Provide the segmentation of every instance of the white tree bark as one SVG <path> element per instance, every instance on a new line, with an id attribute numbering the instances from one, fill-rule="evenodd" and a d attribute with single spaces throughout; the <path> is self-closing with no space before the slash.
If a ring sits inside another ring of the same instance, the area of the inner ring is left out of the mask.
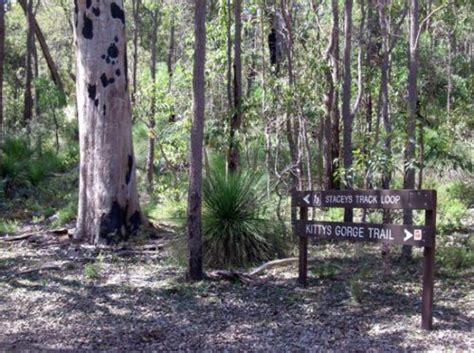
<path id="1" fill-rule="evenodd" d="M 123 7 L 123 0 L 75 0 L 75 28 L 77 71 L 76 85 L 79 122 L 80 148 L 80 183 L 77 227 L 75 237 L 79 239 L 86 239 L 93 244 L 104 243 L 109 244 L 127 240 L 130 235 L 136 233 L 141 223 L 141 216 L 136 185 L 135 161 L 132 144 L 131 121 L 131 106 L 128 88 L 126 43 L 125 36 L 125 17 Z"/>

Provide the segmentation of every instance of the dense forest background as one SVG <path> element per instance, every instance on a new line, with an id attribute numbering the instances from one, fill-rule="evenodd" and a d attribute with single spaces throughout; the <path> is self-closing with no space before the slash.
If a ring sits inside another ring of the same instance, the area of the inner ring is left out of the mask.
<path id="1" fill-rule="evenodd" d="M 207 19 L 207 56 L 205 64 L 206 104 L 204 138 L 204 169 L 234 168 L 253 174 L 246 183 L 258 185 L 256 214 L 280 226 L 278 233 L 289 233 L 289 193 L 294 189 L 339 188 L 434 188 L 439 190 L 439 224 L 442 232 L 460 228 L 474 202 L 474 185 L 472 177 L 474 108 L 472 96 L 474 80 L 473 5 L 468 1 L 436 1 L 416 2 L 373 0 L 364 1 L 264 0 L 208 0 Z M 8 0 L 4 2 L 0 35 L 5 44 L 0 56 L 3 73 L 1 129 L 0 188 L 1 232 L 14 231 L 22 221 L 48 222 L 58 226 L 71 222 L 77 214 L 79 148 L 75 82 L 76 78 L 72 4 L 66 0 Z M 188 1 L 132 0 L 125 2 L 128 55 L 128 72 L 133 113 L 133 139 L 142 209 L 147 218 L 158 221 L 177 221 L 185 217 L 189 159 L 189 139 L 192 113 L 193 23 L 193 5 Z M 380 220 L 385 216 L 375 212 L 355 216 Z M 342 209 L 327 214 L 331 218 L 342 218 Z"/>
<path id="2" fill-rule="evenodd" d="M 0 0 L 0 349 L 7 351 L 308 351 L 406 351 L 473 350 L 474 235 L 474 2 L 466 0 Z M 434 189 L 437 193 L 437 211 L 424 211 L 324 208 L 291 207 L 293 190 L 385 189 Z M 343 225 L 326 240 L 294 235 L 291 221 L 299 217 L 314 221 L 352 222 L 360 225 Z M 347 242 L 351 236 L 383 243 Z M 381 229 L 387 232 L 374 240 L 371 231 Z M 362 222 L 370 229 L 368 237 L 361 236 Z M 389 238 L 393 228 L 406 238 Z M 430 238 L 433 222 L 437 223 L 435 240 Z"/>

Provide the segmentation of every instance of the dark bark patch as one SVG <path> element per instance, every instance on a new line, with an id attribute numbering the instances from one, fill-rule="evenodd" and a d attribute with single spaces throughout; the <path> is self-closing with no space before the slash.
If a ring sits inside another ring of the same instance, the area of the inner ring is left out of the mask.
<path id="1" fill-rule="evenodd" d="M 92 4 L 92 0 L 86 0 L 86 8 L 89 9 Z"/>
<path id="2" fill-rule="evenodd" d="M 142 221 L 141 216 L 139 211 L 136 211 L 130 216 L 129 221 L 129 225 L 130 233 L 132 234 L 136 234 L 138 231 L 142 223 Z"/>
<path id="3" fill-rule="evenodd" d="M 97 99 L 94 101 L 95 107 L 98 107 L 99 103 L 99 100 Z"/>
<path id="4" fill-rule="evenodd" d="M 115 35 L 114 39 L 117 44 L 119 42 L 119 38 L 116 36 Z"/>
<path id="5" fill-rule="evenodd" d="M 103 73 L 100 78 L 101 82 L 103 87 L 105 88 L 109 85 L 109 81 L 105 73 Z"/>
<path id="6" fill-rule="evenodd" d="M 115 82 L 115 78 L 110 78 L 109 80 L 109 84 L 113 84 Z"/>
<path id="7" fill-rule="evenodd" d="M 119 50 L 115 44 L 116 43 L 111 43 L 107 51 L 108 56 L 112 59 L 116 59 L 117 58 L 119 54 Z"/>
<path id="8" fill-rule="evenodd" d="M 119 70 L 118 68 L 115 72 L 117 76 L 120 76 L 121 74 L 120 68 Z"/>
<path id="9" fill-rule="evenodd" d="M 96 90 L 96 85 L 91 85 L 89 84 L 87 85 L 88 95 L 90 99 L 95 100 L 96 98 L 97 88 Z"/>
<path id="10" fill-rule="evenodd" d="M 125 52 L 124 59 L 124 71 L 125 79 L 126 83 L 125 90 L 128 91 L 128 61 L 126 53 Z"/>
<path id="11" fill-rule="evenodd" d="M 105 117 L 106 113 L 106 106 L 104 103 L 103 108 L 103 114 Z"/>
<path id="12" fill-rule="evenodd" d="M 82 32 L 84 38 L 88 39 L 92 39 L 93 37 L 93 24 L 92 20 L 88 18 L 86 14 L 84 12 L 83 20 L 84 20 Z"/>
<path id="13" fill-rule="evenodd" d="M 125 18 L 124 11 L 114 2 L 112 2 L 111 5 L 111 14 L 113 18 L 120 19 L 124 25 L 125 23 Z"/>
<path id="14" fill-rule="evenodd" d="M 107 214 L 104 213 L 101 217 L 100 223 L 99 238 L 104 241 L 108 244 L 117 243 L 121 241 L 126 240 L 127 236 L 126 219 L 126 209 L 120 206 L 117 201 L 114 201 L 110 210 Z"/>
<path id="15" fill-rule="evenodd" d="M 126 176 L 125 178 L 126 184 L 129 184 L 130 182 L 132 172 L 133 168 L 133 159 L 132 155 L 128 155 L 128 160 Z"/>
<path id="16" fill-rule="evenodd" d="M 93 14 L 97 17 L 99 17 L 101 12 L 100 13 L 100 8 L 97 8 L 93 7 L 92 10 Z"/>

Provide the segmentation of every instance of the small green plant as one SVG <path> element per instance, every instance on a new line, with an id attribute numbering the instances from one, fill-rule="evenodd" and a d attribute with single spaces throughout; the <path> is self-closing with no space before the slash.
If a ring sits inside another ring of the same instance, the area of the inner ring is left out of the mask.
<path id="1" fill-rule="evenodd" d="M 238 171 L 231 173 L 227 172 L 223 161 L 213 161 L 206 174 L 203 184 L 203 243 L 204 257 L 210 267 L 242 267 L 271 259 L 283 254 L 285 245 L 279 223 L 265 217 L 265 182 L 262 176 L 248 171 Z"/>
<path id="2" fill-rule="evenodd" d="M 335 278 L 340 271 L 339 267 L 333 264 L 329 263 L 323 263 L 321 264 L 310 268 L 311 273 L 316 277 L 322 279 L 331 279 Z"/>
<path id="3" fill-rule="evenodd" d="M 89 280 L 96 280 L 100 279 L 102 270 L 102 261 L 100 260 L 95 262 L 86 264 L 84 267 L 84 277 Z"/>
<path id="4" fill-rule="evenodd" d="M 0 219 L 0 234 L 8 234 L 16 232 L 18 228 L 18 222 L 14 220 L 4 220 Z"/>
<path id="5" fill-rule="evenodd" d="M 440 246 L 437 250 L 437 267 L 442 271 L 446 273 L 455 275 L 459 272 L 468 269 L 474 268 L 474 249 L 468 247 L 462 246 Z"/>
<path id="6" fill-rule="evenodd" d="M 69 222 L 75 218 L 77 213 L 77 204 L 75 203 L 68 203 L 65 207 L 61 209 L 56 213 L 57 217 L 57 219 L 53 222 L 53 226 L 62 226 Z"/>
<path id="7" fill-rule="evenodd" d="M 363 267 L 350 279 L 350 290 L 352 297 L 355 302 L 360 303 L 363 301 L 364 296 L 367 287 L 367 283 L 370 279 L 370 269 L 367 267 Z"/>

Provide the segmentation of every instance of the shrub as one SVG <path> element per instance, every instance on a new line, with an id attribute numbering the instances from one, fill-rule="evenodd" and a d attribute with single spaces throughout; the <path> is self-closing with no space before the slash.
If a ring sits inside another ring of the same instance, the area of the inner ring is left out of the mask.
<path id="1" fill-rule="evenodd" d="M 89 280 L 95 280 L 100 279 L 102 270 L 102 264 L 100 260 L 95 262 L 86 264 L 84 267 L 84 277 Z"/>
<path id="2" fill-rule="evenodd" d="M 18 194 L 25 194 L 31 187 L 36 186 L 50 174 L 62 170 L 62 164 L 58 157 L 51 150 L 43 150 L 41 154 L 29 147 L 25 139 L 18 138 L 7 138 L 0 147 L 2 151 L 2 163 L 0 166 L 0 177 L 2 181 L 3 191 L 6 197 L 11 198 Z"/>
<path id="3" fill-rule="evenodd" d="M 284 251 L 283 233 L 277 223 L 264 217 L 265 207 L 265 188 L 264 179 L 261 175 L 246 171 L 240 171 L 232 173 L 226 173 L 225 164 L 221 161 L 214 161 L 208 171 L 203 182 L 203 240 L 204 258 L 211 267 L 242 267 L 282 255 Z"/>

